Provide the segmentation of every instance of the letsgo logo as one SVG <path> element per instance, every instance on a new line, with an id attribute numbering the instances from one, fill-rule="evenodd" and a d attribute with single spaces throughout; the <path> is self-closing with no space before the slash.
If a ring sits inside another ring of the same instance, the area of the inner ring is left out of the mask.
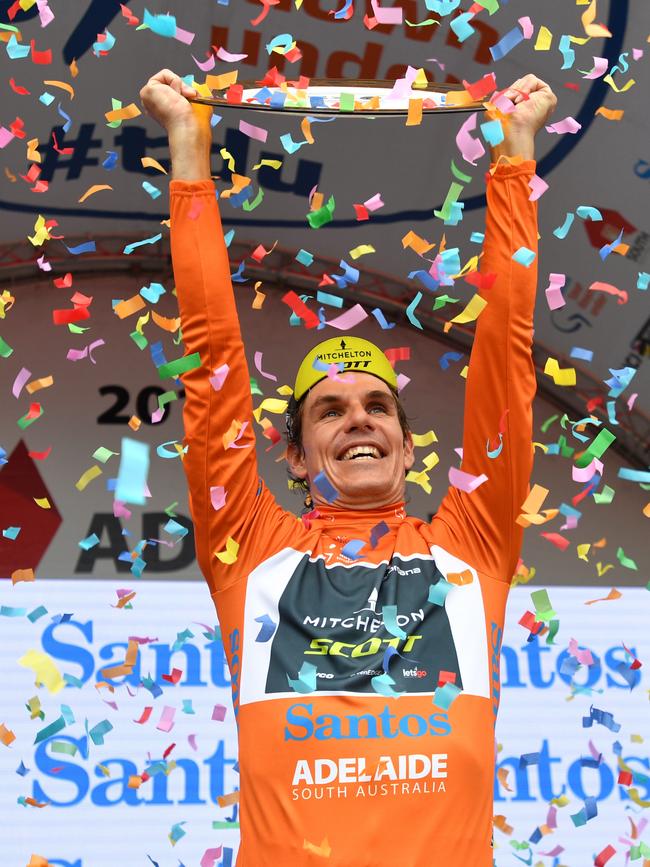
<path id="1" fill-rule="evenodd" d="M 414 668 L 409 669 L 403 669 L 402 671 L 404 678 L 423 678 L 427 676 L 427 670 L 425 670 Z"/>
<path id="2" fill-rule="evenodd" d="M 314 738 L 322 741 L 334 739 L 343 740 L 394 738 L 401 734 L 410 737 L 421 737 L 425 735 L 442 736 L 450 734 L 451 726 L 446 713 L 435 713 L 426 717 L 412 713 L 401 716 L 391 712 L 387 704 L 379 714 L 366 713 L 341 715 L 326 713 L 313 716 L 313 704 L 300 702 L 290 706 L 286 713 L 285 740 L 305 741 Z"/>

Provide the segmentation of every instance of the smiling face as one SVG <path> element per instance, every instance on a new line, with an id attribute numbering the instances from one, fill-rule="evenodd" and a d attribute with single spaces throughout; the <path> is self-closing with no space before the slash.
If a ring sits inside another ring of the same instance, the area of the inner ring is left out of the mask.
<path id="1" fill-rule="evenodd" d="M 413 444 L 410 434 L 404 435 L 398 415 L 395 399 L 388 385 L 372 374 L 356 373 L 341 375 L 337 380 L 325 379 L 315 385 L 306 396 L 302 412 L 302 447 L 290 445 L 286 454 L 292 476 L 308 481 L 314 505 L 327 502 L 312 481 L 319 472 L 323 471 L 338 493 L 335 505 L 346 508 L 362 510 L 376 508 L 404 500 L 405 473 L 414 465 Z"/>

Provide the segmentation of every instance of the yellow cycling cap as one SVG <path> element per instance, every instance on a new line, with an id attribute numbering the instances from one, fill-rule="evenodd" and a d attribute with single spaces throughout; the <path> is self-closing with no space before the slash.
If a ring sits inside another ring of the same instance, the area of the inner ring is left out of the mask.
<path id="1" fill-rule="evenodd" d="M 296 376 L 294 391 L 294 398 L 297 402 L 316 384 L 327 377 L 331 364 L 343 365 L 343 371 L 356 371 L 371 374 L 382 380 L 392 388 L 397 390 L 397 377 L 388 359 L 382 350 L 370 341 L 354 336 L 334 337 L 318 344 L 307 354 L 301 363 Z"/>

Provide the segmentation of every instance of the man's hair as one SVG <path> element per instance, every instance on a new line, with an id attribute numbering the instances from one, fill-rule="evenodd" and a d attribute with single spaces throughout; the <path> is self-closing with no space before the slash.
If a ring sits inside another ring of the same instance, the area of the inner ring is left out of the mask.
<path id="1" fill-rule="evenodd" d="M 302 440 L 304 408 L 308 391 L 298 402 L 292 395 L 289 401 L 285 417 L 287 445 L 296 447 L 301 451 L 303 447 Z M 404 408 L 396 391 L 389 386 L 390 393 L 393 399 L 401 429 L 405 440 L 411 429 Z M 305 495 L 309 495 L 309 484 L 307 480 L 298 478 L 292 474 L 289 468 L 288 473 L 292 489 L 300 491 Z"/>

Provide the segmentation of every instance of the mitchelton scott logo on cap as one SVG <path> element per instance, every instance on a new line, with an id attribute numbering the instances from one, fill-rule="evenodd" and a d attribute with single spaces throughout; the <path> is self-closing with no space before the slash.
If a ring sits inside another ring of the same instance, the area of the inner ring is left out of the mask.
<path id="1" fill-rule="evenodd" d="M 342 361 L 347 366 L 367 366 L 372 359 L 373 354 L 372 351 L 366 348 L 358 348 L 350 347 L 342 338 L 339 349 L 327 352 L 319 352 L 317 357 L 322 361 L 326 363 L 337 363 Z"/>

